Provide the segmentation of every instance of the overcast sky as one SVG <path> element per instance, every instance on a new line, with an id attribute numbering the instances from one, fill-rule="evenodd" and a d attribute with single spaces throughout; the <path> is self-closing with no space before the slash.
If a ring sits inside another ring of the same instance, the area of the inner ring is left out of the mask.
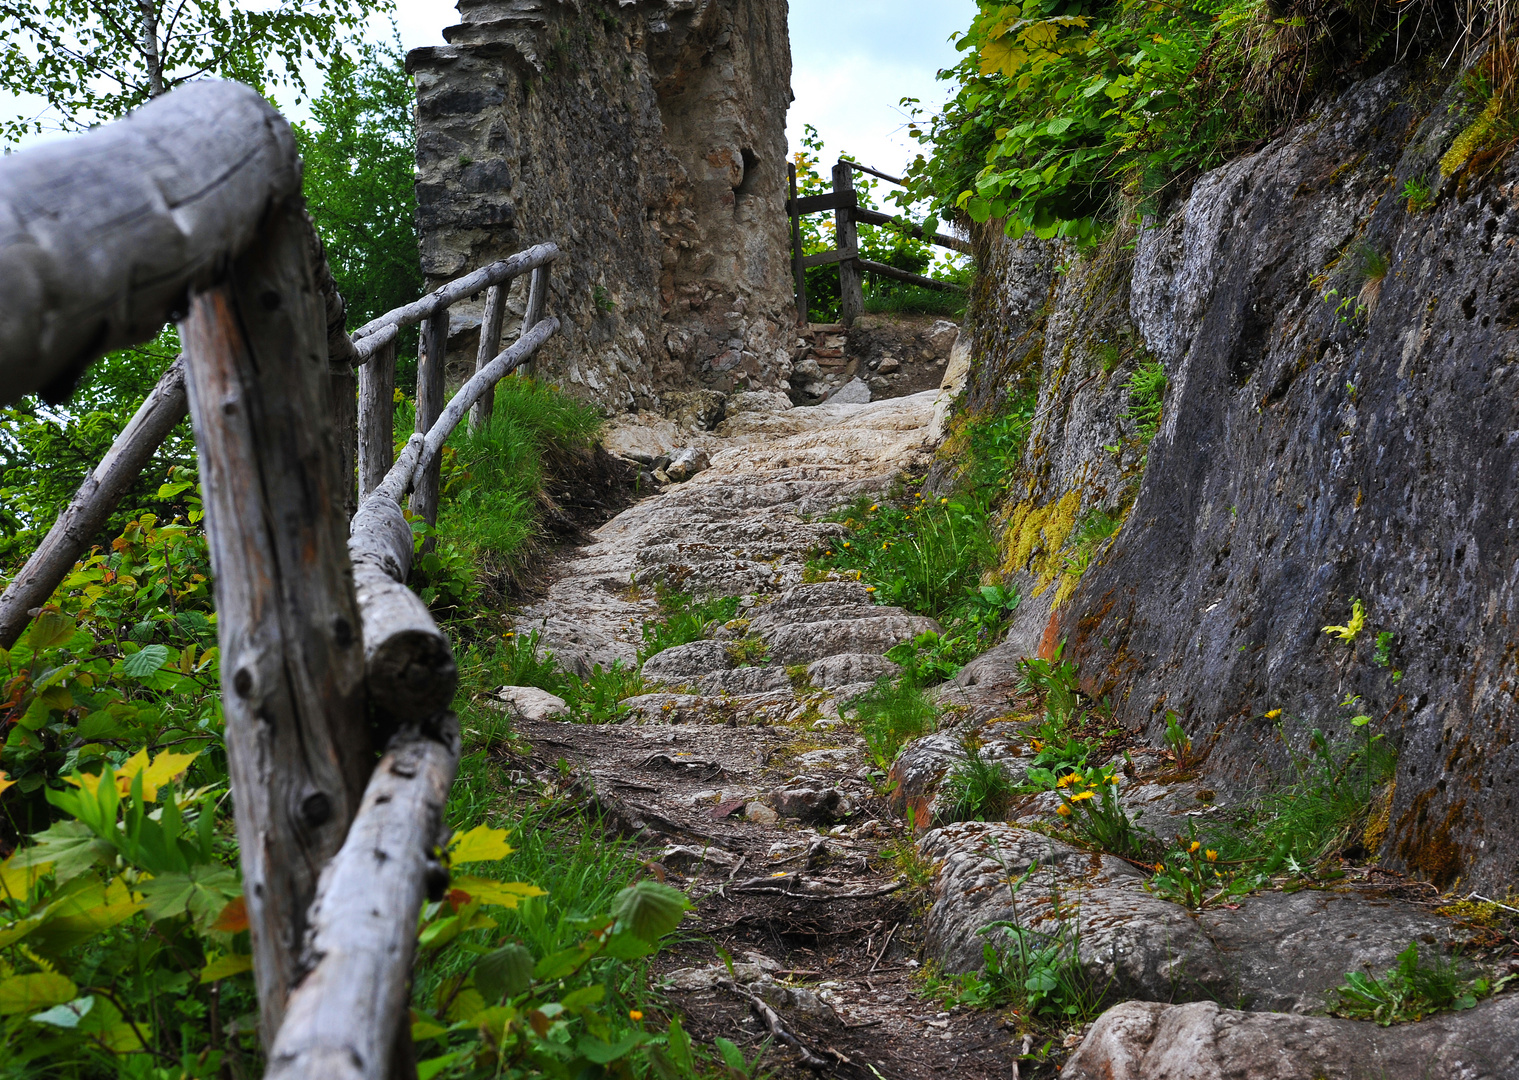
<path id="1" fill-rule="evenodd" d="M 819 129 L 830 159 L 844 151 L 883 171 L 897 174 L 918 151 L 905 132 L 906 115 L 898 103 L 902 97 L 916 97 L 935 107 L 945 99 L 948 85 L 934 80 L 938 69 L 953 65 L 958 55 L 948 40 L 951 33 L 967 28 L 975 12 L 975 0 L 791 0 L 790 17 L 794 64 L 793 87 L 796 98 L 789 115 L 788 134 L 794 151 L 806 122 Z M 398 0 L 397 23 L 405 48 L 442 43 L 442 28 L 458 20 L 447 0 Z M 0 105 L 9 114 L 28 104 L 0 95 Z M 383 20 L 375 20 L 373 37 L 388 38 L 390 26 Z M 299 119 L 304 110 L 295 108 L 291 114 Z"/>

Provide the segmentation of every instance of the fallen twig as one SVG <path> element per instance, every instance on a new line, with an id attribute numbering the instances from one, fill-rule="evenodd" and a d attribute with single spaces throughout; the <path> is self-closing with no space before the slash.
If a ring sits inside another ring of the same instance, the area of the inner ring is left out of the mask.
<path id="1" fill-rule="evenodd" d="M 780 1016 L 762 999 L 742 988 L 732 981 L 724 979 L 718 981 L 717 985 L 746 1000 L 752 1009 L 762 1020 L 774 1038 L 800 1053 L 805 1067 L 817 1071 L 830 1069 L 833 1065 L 813 1051 L 790 1031 Z"/>
<path id="2" fill-rule="evenodd" d="M 901 925 L 900 920 L 889 932 L 883 945 L 880 951 L 875 957 L 873 962 L 866 974 L 868 975 L 874 973 L 881 960 L 884 956 L 890 945 L 893 937 L 896 931 Z"/>

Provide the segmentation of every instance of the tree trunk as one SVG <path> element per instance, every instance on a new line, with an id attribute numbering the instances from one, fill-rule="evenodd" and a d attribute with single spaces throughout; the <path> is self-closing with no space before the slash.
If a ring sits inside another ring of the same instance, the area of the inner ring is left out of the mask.
<path id="1" fill-rule="evenodd" d="M 508 285 L 495 285 L 488 290 L 484 314 L 482 320 L 475 370 L 480 371 L 494 359 L 499 349 L 506 304 Z M 494 403 L 494 384 L 477 402 L 470 411 L 469 426 L 471 431 L 476 431 L 488 425 L 493 413 Z"/>
<path id="2" fill-rule="evenodd" d="M 425 436 L 437 420 L 444 406 L 446 354 L 450 312 L 445 307 L 432 315 L 423 326 L 416 400 L 416 432 Z M 436 525 L 439 499 L 441 460 L 435 457 L 427 462 L 413 489 L 411 511 L 430 525 Z"/>

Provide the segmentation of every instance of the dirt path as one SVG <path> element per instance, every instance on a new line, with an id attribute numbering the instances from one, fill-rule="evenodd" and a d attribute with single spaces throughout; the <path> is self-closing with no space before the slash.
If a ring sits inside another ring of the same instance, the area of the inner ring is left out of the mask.
<path id="1" fill-rule="evenodd" d="M 931 392 L 874 404 L 740 412 L 704 441 L 712 467 L 619 515 L 564 564 L 547 597 L 519 620 L 519 629 L 535 628 L 562 663 L 580 671 L 635 660 L 642 623 L 656 614 L 655 581 L 697 594 L 744 597 L 740 621 L 713 640 L 678 647 L 652 657 L 644 671 L 668 690 L 631 700 L 632 722 L 604 727 L 524 718 L 517 727 L 532 747 L 532 771 L 571 784 L 620 831 L 638 837 L 651 864 L 698 901 L 686 938 L 659 960 L 667 991 L 701 1038 L 728 1037 L 751 1052 L 768 1038 L 774 1046 L 766 1064 L 787 1074 L 824 1068 L 845 1077 L 1013 1076 L 1014 1037 L 995 1013 L 947 1012 L 913 992 L 926 896 L 911 842 L 883 805 L 861 737 L 839 720 L 838 703 L 891 668 L 881 654 L 932 623 L 897 609 L 876 606 L 857 582 L 802 583 L 808 550 L 841 527 L 812 519 L 863 494 L 879 496 L 902 471 L 926 466 L 936 393 Z M 764 663 L 735 666 L 735 641 L 763 641 Z"/>

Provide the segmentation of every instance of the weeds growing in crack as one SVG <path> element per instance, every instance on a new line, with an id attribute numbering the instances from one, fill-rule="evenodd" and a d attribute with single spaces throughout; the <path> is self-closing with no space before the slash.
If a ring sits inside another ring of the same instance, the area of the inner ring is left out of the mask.
<path id="1" fill-rule="evenodd" d="M 968 747 L 968 757 L 950 772 L 941 786 L 939 821 L 1002 821 L 1018 788 L 1001 762 L 982 757 L 979 743 L 972 741 Z"/>
<path id="2" fill-rule="evenodd" d="M 488 694 L 498 686 L 527 686 L 539 688 L 564 699 L 574 719 L 583 723 L 607 723 L 617 721 L 626 711 L 621 701 L 646 692 L 647 686 L 638 669 L 615 661 L 609 669 L 596 664 L 589 676 L 583 677 L 560 667 L 552 652 L 541 647 L 539 631 L 533 630 L 525 633 L 509 632 L 485 647 L 471 650 L 461 667 L 461 698 L 473 693 Z"/>
<path id="3" fill-rule="evenodd" d="M 660 584 L 657 589 L 660 612 L 658 619 L 645 622 L 642 628 L 642 644 L 638 652 L 639 664 L 663 650 L 706 639 L 711 623 L 728 623 L 737 617 L 740 600 L 736 597 L 710 597 L 698 600 L 690 594 L 675 592 Z"/>
<path id="4" fill-rule="evenodd" d="M 873 689 L 849 702 L 846 706 L 864 738 L 872 760 L 879 768 L 888 769 L 907 742 L 935 730 L 939 709 L 916 681 L 907 676 L 896 679 L 882 678 Z"/>
<path id="5" fill-rule="evenodd" d="M 1471 973 L 1459 959 L 1448 957 L 1438 952 L 1427 961 L 1421 958 L 1418 943 L 1413 941 L 1398 957 L 1396 965 L 1383 976 L 1359 972 L 1346 973 L 1344 984 L 1332 992 L 1329 1010 L 1332 1015 L 1371 1020 L 1383 1026 L 1419 1020 L 1432 1013 L 1443 1011 L 1459 1011 L 1472 1008 L 1482 999 L 1497 993 L 1519 976 L 1509 975 L 1495 980 Z"/>

